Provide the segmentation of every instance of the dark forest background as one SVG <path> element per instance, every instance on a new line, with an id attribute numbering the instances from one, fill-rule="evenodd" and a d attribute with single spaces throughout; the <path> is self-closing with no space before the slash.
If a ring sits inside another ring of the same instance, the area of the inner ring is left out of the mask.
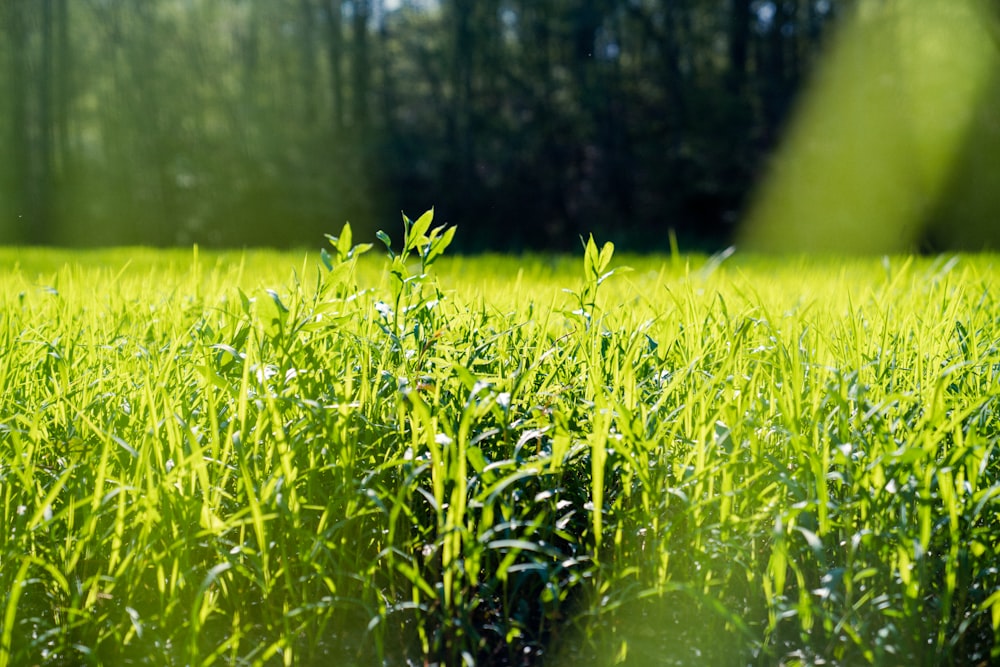
<path id="1" fill-rule="evenodd" d="M 463 250 L 573 249 L 587 232 L 635 250 L 668 248 L 671 229 L 686 247 L 709 248 L 729 242 L 793 103 L 831 30 L 853 3 L 844 0 L 109 0 L 0 0 L 0 149 L 0 243 L 79 245 L 199 243 L 212 246 L 313 245 L 348 219 L 362 234 L 395 227 L 402 209 L 414 216 L 434 204 L 438 220 L 460 225 L 456 243 Z"/>

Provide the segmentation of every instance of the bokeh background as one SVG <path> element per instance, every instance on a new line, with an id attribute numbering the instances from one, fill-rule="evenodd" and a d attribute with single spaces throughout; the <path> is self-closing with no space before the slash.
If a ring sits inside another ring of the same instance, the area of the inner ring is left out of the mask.
<path id="1" fill-rule="evenodd" d="M 1000 66 L 995 0 L 70 0 L 0 0 L 0 244 L 108 245 L 311 246 L 349 219 L 360 237 L 395 228 L 402 209 L 414 216 L 435 205 L 438 220 L 460 225 L 459 250 L 578 250 L 580 236 L 590 233 L 630 250 L 666 250 L 674 237 L 684 249 L 711 250 L 733 243 L 762 250 L 889 251 L 991 248 L 1000 240 Z"/>

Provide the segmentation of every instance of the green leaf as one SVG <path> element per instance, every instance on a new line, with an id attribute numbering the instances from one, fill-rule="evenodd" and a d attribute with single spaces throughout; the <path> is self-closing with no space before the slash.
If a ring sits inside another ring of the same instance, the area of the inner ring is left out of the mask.
<path id="1" fill-rule="evenodd" d="M 330 284 L 339 284 L 349 275 L 352 268 L 352 264 L 343 262 L 334 266 L 330 273 Z"/>
<path id="2" fill-rule="evenodd" d="M 351 252 L 351 256 L 359 256 L 369 251 L 372 247 L 372 243 L 364 243 L 354 246 Z"/>
<path id="3" fill-rule="evenodd" d="M 384 244 L 390 258 L 395 258 L 395 254 L 391 248 L 391 241 L 389 236 L 382 230 L 378 230 L 376 233 L 376 238 Z"/>
<path id="4" fill-rule="evenodd" d="M 320 255 L 321 261 L 328 271 L 333 271 L 333 265 L 332 258 L 325 248 L 320 250 Z"/>
<path id="5" fill-rule="evenodd" d="M 630 266 L 620 266 L 613 269 L 609 270 L 602 274 L 597 281 L 598 286 L 602 283 L 608 278 L 617 273 L 624 273 L 629 272 L 633 270 Z"/>
<path id="6" fill-rule="evenodd" d="M 265 300 L 260 301 L 260 316 L 263 324 L 268 335 L 274 337 L 279 335 L 283 330 L 288 317 L 289 310 L 281 300 L 279 295 L 274 290 L 268 289 L 266 291 L 270 298 Z"/>
<path id="7" fill-rule="evenodd" d="M 397 570 L 408 580 L 421 591 L 430 599 L 435 599 L 436 595 L 433 589 L 425 579 L 420 574 L 418 569 L 404 562 L 397 563 Z"/>
<path id="8" fill-rule="evenodd" d="M 394 256 L 390 266 L 390 273 L 400 281 L 404 282 L 408 274 L 402 257 L 398 256 Z"/>
<path id="9" fill-rule="evenodd" d="M 605 271 L 610 262 L 614 252 L 614 244 L 611 242 L 606 242 L 600 252 L 597 264 L 598 267 L 596 273 L 599 274 Z"/>
<path id="10" fill-rule="evenodd" d="M 270 289 L 266 289 L 266 291 L 276 305 L 280 312 L 284 313 L 288 313 L 289 311 L 288 307 L 283 304 L 279 295 L 275 290 Z"/>
<path id="11" fill-rule="evenodd" d="M 487 464 L 485 457 L 482 451 L 479 447 L 469 447 L 466 451 L 467 458 L 470 464 L 476 472 L 478 474 L 482 475 L 483 471 Z"/>
<path id="12" fill-rule="evenodd" d="M 439 242 L 440 246 L 440 251 L 442 252 L 450 245 L 457 230 L 457 226 L 450 226 L 444 233 L 441 237 Z"/>
<path id="13" fill-rule="evenodd" d="M 592 235 L 591 234 L 585 246 L 584 267 L 585 279 L 588 280 L 596 279 L 599 273 L 597 269 L 599 258 L 597 247 Z"/>
<path id="14" fill-rule="evenodd" d="M 249 315 L 251 302 L 249 298 L 240 288 L 237 288 L 240 298 L 243 311 L 244 315 Z"/>
<path id="15" fill-rule="evenodd" d="M 208 364 L 194 366 L 198 370 L 207 383 L 224 390 L 229 388 L 229 387 L 225 380 L 219 375 L 218 375 Z"/>
<path id="16" fill-rule="evenodd" d="M 460 381 L 464 384 L 467 389 L 471 392 L 479 380 L 478 376 L 473 372 L 467 368 L 458 364 L 454 364 L 454 370 Z"/>
<path id="17" fill-rule="evenodd" d="M 453 226 L 446 229 L 440 237 L 434 238 L 444 227 L 439 227 L 435 229 L 431 236 L 432 240 L 425 259 L 425 266 L 431 264 L 438 256 L 442 255 L 453 239 L 457 227 Z"/>
<path id="18" fill-rule="evenodd" d="M 426 234 L 433 220 L 434 212 L 433 206 L 416 220 L 410 229 L 409 240 L 409 247 L 414 248 L 421 244 L 427 242 Z"/>
<path id="19" fill-rule="evenodd" d="M 230 345 L 222 343 L 220 343 L 209 346 L 212 349 L 218 350 L 216 357 L 216 362 L 223 367 L 228 366 L 233 363 L 242 361 L 239 351 Z"/>
<path id="20" fill-rule="evenodd" d="M 348 258 L 351 249 L 352 237 L 352 231 L 349 223 L 345 223 L 337 243 L 336 247 L 341 260 L 342 261 Z"/>

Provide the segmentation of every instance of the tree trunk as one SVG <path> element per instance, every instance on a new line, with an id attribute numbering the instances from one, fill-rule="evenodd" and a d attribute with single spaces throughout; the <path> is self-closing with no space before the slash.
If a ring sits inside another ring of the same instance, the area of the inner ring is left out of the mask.
<path id="1" fill-rule="evenodd" d="M 55 145 L 55 156 L 57 163 L 57 172 L 65 174 L 69 167 L 70 153 L 70 106 L 72 95 L 72 66 L 68 0 L 57 0 L 56 8 L 57 38 L 57 52 L 56 59 L 58 74 L 56 93 Z"/>
<path id="2" fill-rule="evenodd" d="M 10 49 L 10 96 L 8 100 L 10 119 L 10 159 L 11 182 L 8 188 L 10 192 L 10 213 L 17 222 L 16 226 L 10 230 L 11 240 L 19 242 L 29 239 L 32 217 L 29 210 L 31 177 L 29 128 L 27 124 L 28 114 L 28 103 L 26 38 L 25 3 L 21 0 L 9 0 L 6 9 L 7 38 Z"/>
<path id="3" fill-rule="evenodd" d="M 327 51 L 329 66 L 333 113 L 333 128 L 338 135 L 343 132 L 345 125 L 343 63 L 343 25 L 342 4 L 341 0 L 329 0 L 322 5 L 327 31 Z"/>
<path id="4" fill-rule="evenodd" d="M 49 230 L 51 226 L 51 217 L 54 175 L 53 170 L 53 146 L 54 126 L 52 93 L 54 78 L 53 0 L 41 0 L 41 75 L 36 81 L 38 100 L 38 118 L 36 158 L 37 170 L 35 177 L 36 212 L 37 218 L 32 239 L 36 243 L 45 243 L 49 241 Z"/>
<path id="5" fill-rule="evenodd" d="M 369 105 L 370 67 L 368 22 L 370 14 L 370 0 L 353 0 L 352 27 L 353 50 L 352 59 L 352 96 L 351 100 L 352 112 L 351 122 L 353 127 L 357 129 L 361 137 L 367 136 L 369 125 Z"/>
<path id="6" fill-rule="evenodd" d="M 300 74 L 300 84 L 302 99 L 302 118 L 305 126 L 311 128 L 315 126 L 318 114 L 315 86 L 316 82 L 316 38 L 314 20 L 314 10 L 311 0 L 300 0 L 301 41 L 300 48 L 301 69 Z"/>
<path id="7" fill-rule="evenodd" d="M 42 0 L 40 10 L 40 71 L 33 77 L 31 70 L 32 55 L 39 55 L 31 46 L 30 10 L 40 5 L 26 0 L 8 0 L 8 37 L 11 48 L 11 155 L 14 174 L 14 212 L 20 224 L 15 231 L 16 240 L 36 244 L 45 243 L 49 234 L 48 185 L 51 169 L 49 163 L 51 151 L 51 101 L 48 91 L 51 84 L 51 0 Z"/>
<path id="8" fill-rule="evenodd" d="M 457 186 L 464 189 L 469 183 L 473 167 L 470 116 L 471 111 L 474 59 L 474 41 L 472 31 L 472 0 L 453 0 L 452 9 L 453 32 L 452 57 L 452 103 L 451 107 L 452 119 L 450 126 L 452 130 L 451 144 L 456 158 L 454 181 Z"/>
<path id="9" fill-rule="evenodd" d="M 729 31 L 729 67 L 728 80 L 729 92 L 734 95 L 738 95 L 744 89 L 747 71 L 751 16 L 751 0 L 732 0 Z"/>

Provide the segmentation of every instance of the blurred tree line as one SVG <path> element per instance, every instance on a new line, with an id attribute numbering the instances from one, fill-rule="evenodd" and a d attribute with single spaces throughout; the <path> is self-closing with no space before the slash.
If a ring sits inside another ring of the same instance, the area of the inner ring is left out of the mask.
<path id="1" fill-rule="evenodd" d="M 461 226 L 456 244 L 469 251 L 574 248 L 589 231 L 633 249 L 667 248 L 670 228 L 688 244 L 714 245 L 729 238 L 802 81 L 834 21 L 851 3 L 846 0 L 90 0 L 1 0 L 0 5 L 0 243 L 278 245 L 313 244 L 348 219 L 360 230 L 391 229 L 401 209 L 414 214 L 436 204 L 439 218 Z"/>

